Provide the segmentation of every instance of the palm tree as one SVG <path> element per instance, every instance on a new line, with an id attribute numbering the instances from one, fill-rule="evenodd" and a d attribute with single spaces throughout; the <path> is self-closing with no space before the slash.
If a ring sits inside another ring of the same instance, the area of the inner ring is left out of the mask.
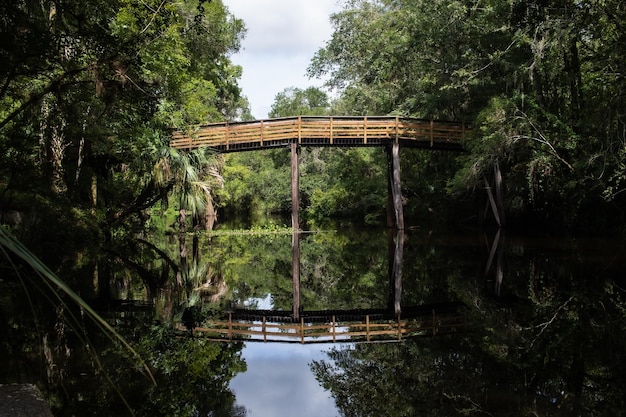
<path id="1" fill-rule="evenodd" d="M 223 180 L 219 172 L 223 160 L 215 153 L 205 148 L 199 148 L 189 151 L 181 151 L 167 147 L 160 150 L 160 155 L 153 169 L 153 180 L 155 184 L 162 192 L 162 202 L 167 205 L 169 196 L 172 195 L 178 200 L 179 212 L 178 218 L 179 248 L 181 267 L 177 276 L 179 286 L 188 283 L 187 251 L 185 238 L 187 230 L 188 216 L 197 224 L 203 223 L 208 211 L 212 212 L 213 208 L 211 190 L 218 186 L 222 186 Z"/>

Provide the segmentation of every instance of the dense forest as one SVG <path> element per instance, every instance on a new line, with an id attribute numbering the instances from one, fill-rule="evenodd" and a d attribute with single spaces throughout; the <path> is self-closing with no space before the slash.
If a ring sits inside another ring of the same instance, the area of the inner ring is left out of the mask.
<path id="1" fill-rule="evenodd" d="M 333 99 L 316 87 L 303 90 L 289 87 L 276 96 L 270 117 L 300 114 L 393 115 L 466 121 L 473 126 L 473 135 L 464 143 L 468 153 L 457 155 L 406 151 L 403 160 L 403 192 L 407 211 L 421 217 L 439 208 L 461 205 L 471 211 L 495 165 L 502 171 L 508 225 L 534 223 L 594 230 L 620 230 L 623 218 L 624 155 L 624 6 L 616 1 L 346 1 L 343 10 L 332 16 L 333 36 L 313 57 L 309 69 L 310 77 L 326 77 Z M 237 51 L 246 27 L 219 2 L 89 2 L 88 8 L 78 1 L 32 2 L 11 2 L 2 6 L 2 50 L 0 127 L 1 159 L 0 205 L 3 224 L 19 225 L 24 241 L 39 254 L 46 239 L 97 243 L 141 231 L 154 208 L 168 209 L 170 203 L 183 212 L 182 221 L 194 226 L 213 203 L 226 210 L 286 212 L 290 204 L 282 152 L 237 155 L 224 159 L 205 150 L 182 154 L 167 147 L 170 130 L 191 124 L 253 118 L 237 82 L 242 70 L 230 62 L 229 55 Z M 384 156 L 370 150 L 355 149 L 333 152 L 312 149 L 303 155 L 303 207 L 312 219 L 353 215 L 375 221 L 384 215 L 386 185 Z M 360 182 L 359 196 L 349 184 Z"/>
<path id="2" fill-rule="evenodd" d="M 86 303 L 79 312 L 59 307 L 58 299 L 69 296 L 108 305 L 110 284 L 138 276 L 150 298 L 165 287 L 176 301 L 187 298 L 209 273 L 198 266 L 198 243 L 188 232 L 211 228 L 216 217 L 288 213 L 291 205 L 288 151 L 278 150 L 220 155 L 206 148 L 183 153 L 168 146 L 171 131 L 202 123 L 255 119 L 238 81 L 243 70 L 231 61 L 246 33 L 245 25 L 218 0 L 21 0 L 0 2 L 0 206 L 0 285 L 1 351 L 15 356 L 17 364 L 36 360 L 25 351 L 15 351 L 7 341 L 22 340 L 22 344 L 60 352 L 70 342 L 66 322 L 80 328 Z M 309 62 L 308 76 L 327 80 L 325 88 L 286 88 L 276 96 L 269 116 L 316 115 L 386 115 L 464 121 L 473 127 L 463 153 L 402 149 L 402 197 L 409 223 L 480 224 L 479 208 L 484 206 L 485 188 L 496 172 L 503 177 L 506 228 L 574 234 L 621 235 L 626 225 L 626 5 L 620 0 L 342 0 L 342 9 L 330 17 L 334 33 Z M 301 201 L 305 225 L 315 228 L 331 218 L 352 218 L 366 225 L 384 224 L 387 200 L 387 159 L 383 150 L 371 148 L 339 149 L 311 148 L 301 152 Z M 183 358 L 190 341 L 174 341 L 161 329 L 145 324 L 145 334 L 129 329 L 127 335 L 151 368 L 176 385 L 193 384 L 193 377 L 213 380 L 214 386 L 193 387 L 206 397 L 201 409 L 226 415 L 241 414 L 226 384 L 243 367 L 239 347 L 196 346 L 186 370 L 175 370 L 169 358 Z M 319 363 L 316 369 L 326 386 L 344 389 L 330 378 L 336 370 Z M 31 309 L 43 329 L 44 338 L 21 321 Z M 208 375 L 206 362 L 232 364 Z M 126 372 L 106 378 L 132 385 Z M 28 292 L 28 303 L 17 303 L 24 287 L 42 291 Z M 164 307 L 171 316 L 181 311 L 174 301 Z M 337 253 L 355 251 L 347 242 L 342 242 Z M 116 394 L 112 388 L 105 401 L 115 403 Z M 49 381 L 64 380 L 64 375 L 48 375 Z M 42 285 L 42 277 L 51 278 L 52 288 Z M 208 397 L 219 391 L 223 404 Z M 177 404 L 161 391 L 163 403 Z M 156 389 L 131 386 L 137 393 Z M 173 356 L 153 354 L 155 347 Z M 417 355 L 412 347 L 401 354 Z M 329 290 L 326 298 L 341 297 Z M 233 256 L 233 262 L 252 263 Z M 119 359 L 112 353 L 105 363 Z"/>
<path id="3" fill-rule="evenodd" d="M 325 77 L 336 98 L 331 101 L 320 90 L 289 88 L 277 95 L 270 116 L 287 116 L 296 114 L 391 115 L 468 121 L 475 129 L 465 145 L 468 152 L 460 156 L 403 152 L 403 193 L 406 210 L 422 221 L 430 212 L 466 202 L 470 208 L 485 187 L 484 176 L 491 176 L 496 165 L 502 173 L 509 227 L 552 227 L 591 233 L 621 230 L 623 221 L 624 137 L 624 30 L 626 11 L 618 1 L 348 1 L 344 10 L 332 16 L 333 36 L 316 54 L 308 68 L 310 77 Z M 385 187 L 384 158 L 374 152 L 351 150 L 320 158 L 320 149 L 304 155 L 303 200 L 311 217 L 353 214 L 376 218 L 383 211 Z M 248 176 L 252 162 L 247 155 L 226 168 L 226 206 L 237 200 L 251 203 L 266 185 L 268 176 L 279 177 L 267 167 L 284 165 L 275 154 L 264 166 L 260 176 Z M 270 208 L 276 210 L 289 204 L 283 183 L 269 184 Z M 368 192 L 358 196 L 349 181 L 357 179 Z M 445 221 L 455 221 L 456 212 L 446 211 Z"/>

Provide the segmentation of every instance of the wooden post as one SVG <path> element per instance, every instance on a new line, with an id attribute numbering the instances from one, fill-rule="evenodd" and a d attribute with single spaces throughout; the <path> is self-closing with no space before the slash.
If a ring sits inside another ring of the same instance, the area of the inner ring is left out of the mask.
<path id="1" fill-rule="evenodd" d="M 394 312 L 397 316 L 401 314 L 402 279 L 402 263 L 403 257 L 404 235 L 404 229 L 397 229 L 393 267 L 394 287 Z"/>
<path id="2" fill-rule="evenodd" d="M 302 143 L 301 142 L 302 130 L 302 117 L 300 116 L 298 116 L 298 144 Z"/>
<path id="3" fill-rule="evenodd" d="M 430 147 L 433 147 L 434 141 L 433 133 L 434 127 L 434 122 L 432 118 L 430 120 Z"/>
<path id="4" fill-rule="evenodd" d="M 399 126 L 399 118 L 397 115 L 395 118 L 395 143 L 399 143 L 398 142 L 399 131 L 398 133 Z"/>
<path id="5" fill-rule="evenodd" d="M 395 218 L 395 227 L 400 230 L 404 230 L 404 224 L 402 200 L 401 189 L 400 161 L 399 154 L 399 143 L 395 143 L 391 145 L 391 161 L 390 165 L 391 171 L 391 185 Z"/>
<path id="6" fill-rule="evenodd" d="M 398 340 L 399 342 L 402 338 L 402 333 L 401 320 L 401 316 L 399 313 L 397 316 L 398 335 Z"/>
<path id="7" fill-rule="evenodd" d="M 366 339 L 368 343 L 370 340 L 370 332 L 369 319 L 369 315 L 366 315 Z"/>
<path id="8" fill-rule="evenodd" d="M 264 122 L 265 121 L 261 120 L 260 125 L 260 143 L 261 147 L 263 147 L 264 139 Z"/>
<path id="9" fill-rule="evenodd" d="M 333 343 L 336 342 L 336 317 L 334 314 L 332 317 L 332 331 Z"/>
<path id="10" fill-rule="evenodd" d="M 229 126 L 228 122 L 226 122 L 225 129 L 226 149 L 229 150 Z"/>
<path id="11" fill-rule="evenodd" d="M 304 323 L 304 319 L 302 316 L 301 321 L 301 327 L 300 325 L 301 333 L 301 343 L 304 344 L 305 342 L 305 330 Z"/>
<path id="12" fill-rule="evenodd" d="M 293 318 L 298 319 L 300 315 L 300 254 L 299 231 L 299 164 L 298 155 L 299 149 L 297 143 L 291 143 L 291 182 L 292 204 L 292 267 L 293 289 Z"/>
<path id="13" fill-rule="evenodd" d="M 363 130 L 364 144 L 367 144 L 367 117 L 364 117 L 363 126 Z"/>
<path id="14" fill-rule="evenodd" d="M 387 309 L 389 312 L 394 311 L 395 295 L 394 261 L 395 255 L 395 245 L 394 238 L 395 234 L 393 228 L 393 209 L 392 212 L 391 222 L 388 226 L 387 233 L 387 244 L 388 254 L 387 252 L 388 268 L 387 274 L 388 278 L 388 288 Z M 389 204 L 388 206 L 388 213 L 389 211 Z M 391 193 L 389 190 L 389 196 Z"/>
<path id="15" fill-rule="evenodd" d="M 267 317 L 263 316 L 262 326 L 262 330 L 263 334 L 264 342 L 267 342 L 267 333 L 266 322 L 266 318 Z"/>
<path id="16" fill-rule="evenodd" d="M 329 119 L 330 127 L 329 125 L 330 133 L 329 143 L 332 145 L 334 141 L 333 140 L 333 118 L 332 115 Z"/>

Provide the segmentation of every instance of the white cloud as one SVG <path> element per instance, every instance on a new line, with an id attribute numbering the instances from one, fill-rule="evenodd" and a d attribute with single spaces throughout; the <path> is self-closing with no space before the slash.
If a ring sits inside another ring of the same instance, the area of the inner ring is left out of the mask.
<path id="1" fill-rule="evenodd" d="M 248 368 L 245 373 L 237 375 L 230 384 L 236 395 L 237 403 L 245 407 L 253 417 L 291 416 L 308 417 L 326 416 L 330 417 L 338 415 L 333 398 L 317 382 L 308 366 L 311 360 L 325 358 L 323 351 L 329 347 L 311 345 L 265 344 L 259 343 L 247 343 L 243 352 Z"/>
<path id="2" fill-rule="evenodd" d="M 330 12 L 337 6 L 335 0 L 314 1 L 292 0 L 227 0 L 226 3 L 234 15 L 244 20 L 248 29 L 248 36 L 244 43 L 245 49 L 251 53 L 260 54 L 268 53 L 275 54 L 283 54 L 308 52 L 313 51 L 322 46 L 327 37 L 330 26 L 328 21 Z"/>
<path id="3" fill-rule="evenodd" d="M 247 28 L 247 33 L 240 52 L 232 57 L 233 63 L 243 66 L 243 74 L 240 85 L 251 104 L 253 115 L 258 118 L 266 118 L 276 95 L 288 87 L 305 88 L 311 86 L 319 86 L 323 83 L 318 80 L 310 80 L 306 75 L 306 69 L 317 50 L 325 45 L 333 32 L 328 17 L 341 8 L 337 0 L 222 0 L 233 15 L 243 20 Z"/>

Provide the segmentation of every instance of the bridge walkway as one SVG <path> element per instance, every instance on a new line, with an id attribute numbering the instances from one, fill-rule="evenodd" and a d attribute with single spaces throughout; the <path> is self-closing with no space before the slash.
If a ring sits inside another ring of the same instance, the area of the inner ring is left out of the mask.
<path id="1" fill-rule="evenodd" d="M 462 141 L 470 130 L 466 123 L 386 116 L 349 117 L 345 116 L 299 116 L 292 117 L 231 123 L 219 123 L 195 126 L 187 131 L 173 131 L 170 146 L 179 149 L 191 149 L 203 146 L 208 146 L 220 152 L 232 152 L 283 147 L 295 143 L 301 146 L 328 146 L 345 147 L 368 146 L 385 146 L 396 144 L 407 147 L 441 150 L 463 150 Z"/>
<path id="2" fill-rule="evenodd" d="M 227 342 L 235 341 L 293 343 L 307 344 L 314 343 L 347 343 L 362 342 L 366 343 L 397 342 L 416 337 L 427 337 L 462 332 L 467 328 L 464 311 L 458 305 L 441 308 L 422 309 L 418 312 L 412 312 L 408 308 L 408 314 L 394 315 L 385 310 L 302 312 L 297 319 L 285 311 L 250 310 L 230 312 L 224 317 L 205 321 L 194 329 L 194 335 L 211 340 Z M 177 329 L 184 331 L 181 324 Z"/>

